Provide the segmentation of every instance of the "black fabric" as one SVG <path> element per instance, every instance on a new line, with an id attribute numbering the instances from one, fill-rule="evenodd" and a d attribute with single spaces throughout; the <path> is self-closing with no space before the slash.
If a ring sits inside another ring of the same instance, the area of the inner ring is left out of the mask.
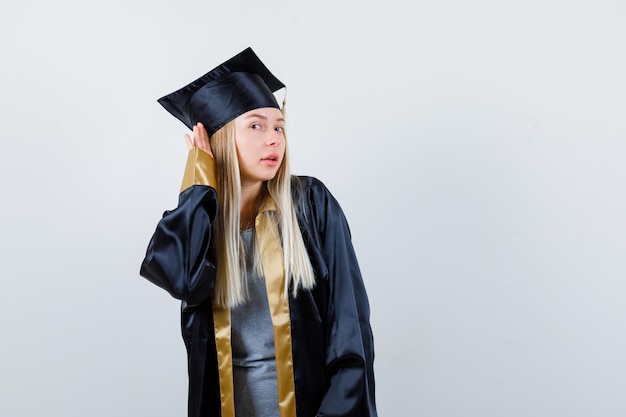
<path id="1" fill-rule="evenodd" d="M 294 177 L 293 187 L 298 217 L 308 253 L 314 268 L 317 282 L 312 290 L 300 292 L 296 298 L 289 297 L 290 306 L 297 413 L 297 417 L 377 417 L 373 368 L 374 354 L 373 338 L 369 322 L 369 303 L 352 245 L 348 224 L 337 201 L 320 181 L 309 177 Z M 189 380 L 189 417 L 220 416 L 220 399 L 211 300 L 215 276 L 214 264 L 206 258 L 210 237 L 210 226 L 215 218 L 217 195 L 213 188 L 195 185 L 181 193 L 178 208 L 165 213 L 150 243 L 140 274 L 182 300 L 182 331 L 188 354 Z"/>
<path id="2" fill-rule="evenodd" d="M 271 107 L 280 108 L 273 93 L 285 86 L 265 66 L 250 47 L 243 51 L 193 82 L 178 90 L 157 100 L 165 109 L 191 129 L 197 122 L 202 122 L 210 136 L 227 123 L 245 112 L 258 108 Z"/>

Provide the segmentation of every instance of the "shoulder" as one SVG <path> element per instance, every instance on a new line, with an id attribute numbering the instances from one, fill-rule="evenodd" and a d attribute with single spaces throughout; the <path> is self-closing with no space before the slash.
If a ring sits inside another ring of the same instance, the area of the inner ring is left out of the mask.
<path id="1" fill-rule="evenodd" d="M 318 206 L 322 203 L 326 204 L 329 200 L 336 204 L 336 201 L 324 183 L 315 177 L 307 176 L 292 176 L 292 191 L 296 204 L 308 203 Z"/>
<path id="2" fill-rule="evenodd" d="M 298 188 L 302 190 L 321 190 L 328 191 L 325 185 L 318 179 L 314 177 L 308 176 L 292 176 L 292 186 L 296 189 Z"/>
<path id="3" fill-rule="evenodd" d="M 344 214 L 338 202 L 323 182 L 314 177 L 306 176 L 292 176 L 292 190 L 295 208 L 299 218 L 323 228 L 327 222 L 337 218 L 344 219 Z"/>

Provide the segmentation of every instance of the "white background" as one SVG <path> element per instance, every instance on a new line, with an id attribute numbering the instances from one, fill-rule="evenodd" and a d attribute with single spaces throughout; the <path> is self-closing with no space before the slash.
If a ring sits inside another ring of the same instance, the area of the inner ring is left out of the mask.
<path id="1" fill-rule="evenodd" d="M 0 104 L 0 179 L 2 199 L 0 222 L 0 416 L 184 416 L 186 411 L 186 357 L 179 331 L 178 301 L 137 275 L 146 245 L 163 210 L 175 207 L 186 154 L 183 125 L 158 106 L 156 99 L 189 82 L 249 45 L 288 87 L 289 131 L 293 172 L 320 177 L 338 198 L 348 217 L 370 297 L 376 344 L 377 396 L 380 416 L 626 416 L 626 195 L 626 7 L 623 1 L 361 1 L 121 1 L 26 0 L 3 6 L 0 15 Z"/>

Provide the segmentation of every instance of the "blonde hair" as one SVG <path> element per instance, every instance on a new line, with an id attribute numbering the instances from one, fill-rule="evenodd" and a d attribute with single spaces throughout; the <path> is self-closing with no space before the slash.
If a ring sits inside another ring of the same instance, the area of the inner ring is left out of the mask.
<path id="1" fill-rule="evenodd" d="M 211 147 L 216 162 L 217 176 L 218 212 L 213 227 L 213 250 L 216 259 L 217 277 L 213 302 L 220 306 L 234 307 L 244 302 L 247 298 L 245 280 L 246 280 L 245 253 L 240 234 L 240 218 L 241 184 L 235 137 L 235 124 L 232 120 L 211 136 Z M 284 262 L 284 297 L 287 298 L 290 290 L 295 298 L 299 289 L 311 289 L 315 284 L 314 272 L 299 227 L 291 191 L 291 177 L 288 164 L 288 147 L 286 142 L 284 159 L 275 177 L 264 184 L 263 191 L 266 195 L 261 198 L 271 198 L 276 205 L 277 211 L 266 211 L 260 214 L 266 217 L 264 224 L 274 224 L 278 227 L 255 231 L 255 233 L 274 233 L 279 230 L 282 247 Z M 262 276 L 262 267 L 256 235 L 253 246 L 254 271 Z"/>

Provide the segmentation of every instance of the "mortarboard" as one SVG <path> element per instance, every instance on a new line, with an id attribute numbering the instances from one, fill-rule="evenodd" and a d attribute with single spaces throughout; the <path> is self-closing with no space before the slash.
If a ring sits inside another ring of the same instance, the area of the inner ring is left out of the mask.
<path id="1" fill-rule="evenodd" d="M 230 121 L 246 112 L 257 108 L 268 107 L 280 108 L 273 93 L 286 86 L 274 76 L 261 61 L 251 48 L 248 48 L 215 68 L 203 76 L 182 88 L 157 100 L 165 109 L 191 129 L 198 122 L 202 122 L 210 136 Z"/>

